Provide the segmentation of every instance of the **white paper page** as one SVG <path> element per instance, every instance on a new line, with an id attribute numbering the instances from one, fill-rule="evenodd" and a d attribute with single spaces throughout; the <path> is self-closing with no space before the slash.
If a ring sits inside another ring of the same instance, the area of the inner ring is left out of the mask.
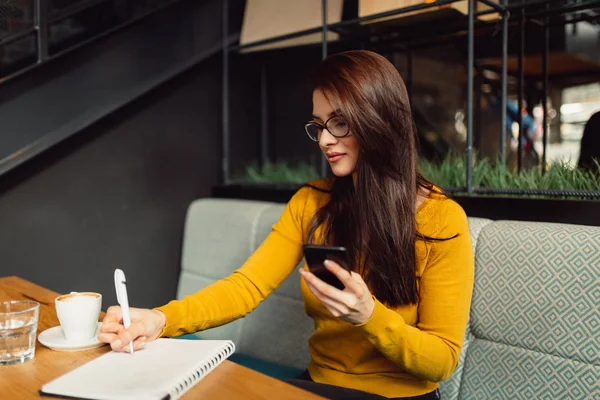
<path id="1" fill-rule="evenodd" d="M 109 400 L 136 399 L 142 400 L 163 399 L 179 383 L 190 377 L 212 358 L 223 351 L 232 342 L 213 340 L 191 340 L 162 338 L 147 344 L 143 349 L 131 354 L 111 351 L 48 383 L 41 388 L 43 392 L 57 395 L 91 399 L 105 399 Z"/>

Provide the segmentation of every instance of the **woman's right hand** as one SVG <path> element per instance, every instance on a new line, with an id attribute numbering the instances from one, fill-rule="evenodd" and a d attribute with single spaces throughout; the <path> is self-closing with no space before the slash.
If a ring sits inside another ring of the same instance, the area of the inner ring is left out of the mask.
<path id="1" fill-rule="evenodd" d="M 134 351 L 142 348 L 145 343 L 152 341 L 159 337 L 166 323 L 166 317 L 161 311 L 148 309 L 130 308 L 131 324 L 129 328 L 125 330 L 120 306 L 110 306 L 103 320 L 102 329 L 97 336 L 100 341 L 111 345 L 112 350 L 125 352 L 129 352 L 129 343 L 133 341 L 134 345 Z"/>

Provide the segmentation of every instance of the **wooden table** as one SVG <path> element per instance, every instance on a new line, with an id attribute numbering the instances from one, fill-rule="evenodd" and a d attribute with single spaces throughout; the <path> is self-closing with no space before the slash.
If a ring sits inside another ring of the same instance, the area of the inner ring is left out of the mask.
<path id="1" fill-rule="evenodd" d="M 227 360 L 181 397 L 185 399 L 207 398 L 224 399 L 276 399 L 280 398 L 291 399 L 323 399 L 318 396 Z M 40 395 L 39 391 L 43 384 L 109 351 L 109 346 L 78 352 L 65 352 L 53 351 L 36 341 L 36 357 L 26 363 L 0 366 L 0 383 L 1 397 L 9 399 L 54 398 Z M 37 334 L 59 324 L 54 305 L 54 299 L 59 294 L 15 276 L 0 278 L 0 301 L 15 300 L 34 300 L 40 302 L 40 316 Z"/>

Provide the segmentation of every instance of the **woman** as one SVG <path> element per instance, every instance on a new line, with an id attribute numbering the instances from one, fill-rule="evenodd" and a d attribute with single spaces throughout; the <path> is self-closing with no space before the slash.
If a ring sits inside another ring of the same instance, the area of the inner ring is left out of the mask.
<path id="1" fill-rule="evenodd" d="M 301 288 L 307 312 L 315 321 L 315 331 L 309 342 L 311 361 L 300 385 L 334 398 L 374 398 L 378 397 L 438 399 L 437 382 L 448 378 L 457 365 L 467 322 L 472 290 L 474 262 L 466 215 L 460 207 L 417 173 L 417 137 L 404 84 L 396 69 L 384 57 L 368 51 L 351 51 L 329 56 L 314 73 L 313 118 L 305 127 L 309 137 L 317 142 L 330 164 L 334 178 L 312 182 L 299 190 L 290 201 L 270 234 L 243 266 L 231 275 L 192 295 L 153 310 L 132 309 L 132 325 L 127 331 L 122 327 L 119 307 L 110 307 L 99 338 L 118 351 L 125 351 L 132 339 L 137 350 L 146 342 L 162 336 L 174 336 L 206 329 L 230 322 L 252 311 L 291 273 L 302 258 L 302 244 L 313 243 L 346 246 L 355 265 L 350 273 L 331 261 L 326 266 L 344 283 L 345 289 L 339 290 L 320 280 L 306 269 L 301 269 Z"/>

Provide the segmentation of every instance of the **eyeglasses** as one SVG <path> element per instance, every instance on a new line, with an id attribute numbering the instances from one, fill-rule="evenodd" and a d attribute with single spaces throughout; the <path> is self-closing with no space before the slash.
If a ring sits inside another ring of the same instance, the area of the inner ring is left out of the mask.
<path id="1" fill-rule="evenodd" d="M 321 134 L 325 128 L 333 137 L 340 138 L 349 135 L 349 127 L 346 121 L 340 116 L 332 116 L 323 124 L 313 121 L 308 122 L 305 126 L 305 130 L 311 140 L 318 142 Z"/>

